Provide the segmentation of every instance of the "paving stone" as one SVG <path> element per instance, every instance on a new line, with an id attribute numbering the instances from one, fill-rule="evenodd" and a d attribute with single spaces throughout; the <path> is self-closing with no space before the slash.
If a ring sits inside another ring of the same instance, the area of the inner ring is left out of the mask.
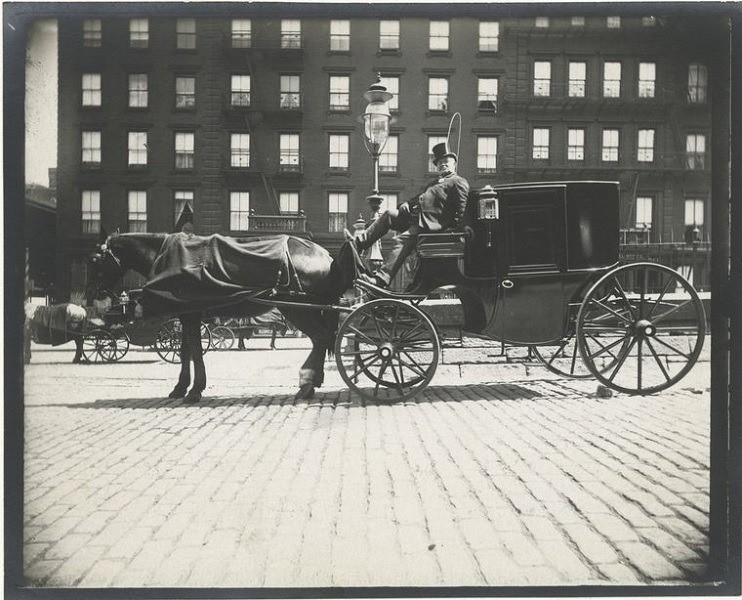
<path id="1" fill-rule="evenodd" d="M 682 580 L 683 576 L 682 572 L 662 555 L 645 543 L 620 541 L 616 543 L 619 551 L 623 553 L 630 562 L 632 566 L 648 578 L 655 581 Z"/>

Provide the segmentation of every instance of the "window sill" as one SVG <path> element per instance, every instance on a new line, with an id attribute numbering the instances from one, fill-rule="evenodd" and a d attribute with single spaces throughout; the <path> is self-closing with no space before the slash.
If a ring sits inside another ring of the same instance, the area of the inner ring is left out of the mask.
<path id="1" fill-rule="evenodd" d="M 350 114 L 350 110 L 349 107 L 343 108 L 335 108 L 331 107 L 327 110 L 328 114 Z"/>
<path id="2" fill-rule="evenodd" d="M 395 49 L 379 49 L 377 52 L 377 56 L 401 56 L 402 52 L 399 48 Z"/>
<path id="3" fill-rule="evenodd" d="M 398 170 L 388 171 L 380 170 L 378 174 L 382 177 L 398 177 L 401 175 L 400 174 Z"/>
<path id="4" fill-rule="evenodd" d="M 436 110 L 428 109 L 427 112 L 427 116 L 446 116 L 449 114 L 448 110 Z"/>
<path id="5" fill-rule="evenodd" d="M 196 113 L 198 109 L 194 106 L 195 107 L 175 107 L 174 106 L 173 111 L 177 113 Z"/>
<path id="6" fill-rule="evenodd" d="M 453 53 L 449 50 L 430 50 L 425 54 L 429 58 L 437 58 L 435 57 L 444 58 L 451 58 Z"/>
<path id="7" fill-rule="evenodd" d="M 81 104 L 80 106 L 81 110 L 89 111 L 92 110 L 99 110 L 103 109 L 102 104 L 96 105 L 89 105 Z"/>
<path id="8" fill-rule="evenodd" d="M 333 55 L 350 56 L 353 54 L 350 50 L 335 50 L 331 49 L 327 51 L 327 55 L 329 56 Z"/>
<path id="9" fill-rule="evenodd" d="M 499 49 L 497 50 L 481 50 L 477 51 L 476 56 L 478 58 L 494 58 L 499 56 Z"/>
<path id="10" fill-rule="evenodd" d="M 335 169 L 331 168 L 326 171 L 326 175 L 329 176 L 338 176 L 349 177 L 350 175 L 350 170 L 345 168 L 341 169 Z"/>
<path id="11" fill-rule="evenodd" d="M 150 171 L 149 165 L 127 165 L 127 169 L 126 169 L 128 173 L 146 173 Z"/>
<path id="12" fill-rule="evenodd" d="M 102 167 L 101 168 L 101 163 L 81 163 L 81 170 L 86 171 L 100 171 Z"/>

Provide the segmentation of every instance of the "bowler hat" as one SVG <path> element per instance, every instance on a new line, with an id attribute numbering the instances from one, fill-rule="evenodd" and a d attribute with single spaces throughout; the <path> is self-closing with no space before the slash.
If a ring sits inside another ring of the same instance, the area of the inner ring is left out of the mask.
<path id="1" fill-rule="evenodd" d="M 447 141 L 434 145 L 432 149 L 434 155 L 433 164 L 437 164 L 441 159 L 448 157 L 452 157 L 457 161 L 457 155 L 449 150 Z"/>

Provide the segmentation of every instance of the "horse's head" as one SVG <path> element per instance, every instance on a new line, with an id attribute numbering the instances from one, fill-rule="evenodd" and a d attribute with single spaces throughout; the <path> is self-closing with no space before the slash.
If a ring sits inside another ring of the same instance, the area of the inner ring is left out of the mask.
<path id="1" fill-rule="evenodd" d="M 104 230 L 102 231 L 95 252 L 90 256 L 92 267 L 91 271 L 92 281 L 98 291 L 106 290 L 112 287 L 123 275 L 127 269 L 122 265 L 121 258 L 117 254 L 118 249 L 115 240 L 115 236 L 107 236 Z"/>

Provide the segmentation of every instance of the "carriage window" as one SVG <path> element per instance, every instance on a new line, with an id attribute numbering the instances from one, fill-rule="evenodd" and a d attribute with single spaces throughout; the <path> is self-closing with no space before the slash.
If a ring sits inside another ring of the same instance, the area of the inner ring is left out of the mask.
<path id="1" fill-rule="evenodd" d="M 176 20 L 176 45 L 177 49 L 196 49 L 196 21 L 192 18 L 182 18 Z"/>
<path id="2" fill-rule="evenodd" d="M 533 128 L 533 151 L 532 155 L 533 159 L 544 160 L 549 160 L 550 140 L 550 130 L 547 128 Z"/>
<path id="3" fill-rule="evenodd" d="M 478 172 L 495 172 L 497 164 L 497 154 L 498 138 L 494 136 L 479 136 L 477 140 L 477 168 Z"/>
<path id="4" fill-rule="evenodd" d="M 128 166 L 147 166 L 147 131 L 130 131 L 128 134 Z"/>
<path id="5" fill-rule="evenodd" d="M 399 76 L 382 76 L 380 82 L 387 90 L 389 92 L 393 94 L 392 98 L 388 101 L 387 106 L 391 112 L 396 112 L 399 108 L 399 83 L 400 79 Z"/>
<path id="6" fill-rule="evenodd" d="M 585 130 L 580 128 L 576 129 L 568 129 L 568 146 L 567 157 L 569 161 L 584 161 L 585 145 Z"/>
<path id="7" fill-rule="evenodd" d="M 603 96 L 607 98 L 616 98 L 620 97 L 621 81 L 621 62 L 605 62 L 604 67 Z"/>
<path id="8" fill-rule="evenodd" d="M 134 233 L 141 233 L 147 231 L 147 195 L 146 191 L 137 190 L 128 192 L 128 218 L 129 232 Z"/>
<path id="9" fill-rule="evenodd" d="M 149 23 L 147 18 L 136 18 L 129 21 L 129 44 L 131 48 L 147 48 L 149 43 Z"/>
<path id="10" fill-rule="evenodd" d="M 428 136 L 428 172 L 431 173 L 438 171 L 433 163 L 434 155 L 432 149 L 435 145 L 448 141 L 446 136 Z"/>
<path id="11" fill-rule="evenodd" d="M 428 105 L 428 109 L 432 111 L 440 111 L 447 112 L 448 103 L 448 78 L 430 77 L 429 80 Z"/>
<path id="12" fill-rule="evenodd" d="M 285 109 L 298 109 L 301 105 L 300 82 L 300 75 L 282 75 L 280 78 L 280 108 Z"/>
<path id="13" fill-rule="evenodd" d="M 251 98 L 251 75 L 231 75 L 231 107 L 246 107 L 250 106 Z"/>
<path id="14" fill-rule="evenodd" d="M 330 192 L 328 195 L 328 212 L 329 216 L 328 231 L 333 232 L 343 232 L 347 225 L 348 199 L 348 192 Z"/>
<path id="15" fill-rule="evenodd" d="M 693 170 L 698 169 L 705 169 L 706 165 L 705 156 L 706 136 L 702 134 L 688 134 L 686 140 L 686 167 Z"/>
<path id="16" fill-rule="evenodd" d="M 176 190 L 174 193 L 174 220 L 173 222 L 177 224 L 187 204 L 192 212 L 194 211 L 194 190 Z"/>
<path id="17" fill-rule="evenodd" d="M 279 199 L 279 207 L 281 213 L 295 214 L 299 212 L 299 192 L 280 192 Z"/>
<path id="18" fill-rule="evenodd" d="M 477 103 L 479 110 L 497 110 L 498 84 L 498 78 L 478 78 L 478 92 Z"/>
<path id="19" fill-rule="evenodd" d="M 350 76 L 330 76 L 330 110 L 336 111 L 349 109 L 349 100 Z"/>
<path id="20" fill-rule="evenodd" d="M 287 171 L 298 172 L 300 169 L 300 161 L 299 134 L 280 134 L 279 143 L 279 167 L 281 171 Z"/>
<path id="21" fill-rule="evenodd" d="M 101 131 L 82 131 L 82 163 L 87 166 L 99 166 L 101 162 Z"/>
<path id="22" fill-rule="evenodd" d="M 230 166 L 234 168 L 245 168 L 249 167 L 250 161 L 250 133 L 234 133 L 230 135 Z"/>
<path id="23" fill-rule="evenodd" d="M 102 24 L 100 19 L 85 19 L 83 22 L 83 45 L 86 47 L 102 47 Z"/>
<path id="24" fill-rule="evenodd" d="M 235 231 L 245 231 L 249 229 L 250 199 L 250 193 L 247 191 L 232 191 L 230 194 L 230 230 Z"/>
<path id="25" fill-rule="evenodd" d="M 656 65 L 655 63 L 651 63 L 641 62 L 639 66 L 638 96 L 641 98 L 655 98 Z"/>
<path id="26" fill-rule="evenodd" d="M 509 268 L 511 272 L 526 269 L 551 269 L 559 268 L 563 258 L 560 254 L 564 239 L 564 209 L 563 198 L 554 190 L 536 190 L 532 191 L 514 193 L 502 199 L 503 215 L 508 230 Z"/>
<path id="27" fill-rule="evenodd" d="M 617 162 L 619 155 L 619 131 L 615 129 L 604 129 L 602 136 L 602 162 Z"/>
<path id="28" fill-rule="evenodd" d="M 100 210 L 100 190 L 83 190 L 81 194 L 81 206 L 82 216 L 81 221 L 83 234 L 96 234 L 100 232 L 100 221 L 101 217 Z"/>
<path id="29" fill-rule="evenodd" d="M 707 98 L 707 70 L 705 65 L 698 63 L 693 63 L 689 65 L 688 84 L 688 101 L 691 103 L 705 103 Z"/>
<path id="30" fill-rule="evenodd" d="M 234 48 L 249 48 L 251 45 L 251 19 L 233 19 L 231 26 L 231 46 Z"/>
<path id="31" fill-rule="evenodd" d="M 396 20 L 380 20 L 380 33 L 379 46 L 380 50 L 399 50 L 400 22 Z"/>
<path id="32" fill-rule="evenodd" d="M 497 52 L 499 48 L 499 22 L 479 22 L 479 52 Z"/>
<path id="33" fill-rule="evenodd" d="M 346 52 L 350 49 L 350 20 L 331 20 L 330 25 L 330 50 Z"/>
<path id="34" fill-rule="evenodd" d="M 431 21 L 429 28 L 429 49 L 432 51 L 449 51 L 449 22 L 445 21 Z"/>
<path id="35" fill-rule="evenodd" d="M 195 97 L 195 77 L 176 77 L 175 82 L 175 107 L 178 109 L 191 109 L 195 107 L 196 98 Z"/>
<path id="36" fill-rule="evenodd" d="M 533 95 L 539 97 L 546 97 L 550 96 L 551 70 L 551 63 L 548 61 L 534 61 L 534 80 Z"/>
<path id="37" fill-rule="evenodd" d="M 640 162 L 653 162 L 654 158 L 654 150 L 655 130 L 651 129 L 639 129 L 638 134 L 637 160 Z"/>
<path id="38" fill-rule="evenodd" d="M 398 149 L 399 137 L 396 135 L 390 135 L 387 139 L 385 146 L 379 158 L 379 169 L 383 172 L 397 172 L 398 166 Z"/>
<path id="39" fill-rule="evenodd" d="M 175 134 L 175 169 L 193 169 L 195 160 L 194 146 L 195 134 L 188 132 L 179 132 Z"/>
<path id="40" fill-rule="evenodd" d="M 585 97 L 586 93 L 586 62 L 569 62 L 568 97 Z"/>
<path id="41" fill-rule="evenodd" d="M 82 106 L 101 106 L 102 93 L 101 88 L 101 75 L 98 73 L 86 73 L 82 75 Z"/>
<path id="42" fill-rule="evenodd" d="M 329 135 L 329 168 L 332 170 L 340 170 L 344 171 L 348 169 L 349 161 L 349 135 L 345 134 Z"/>
<path id="43" fill-rule="evenodd" d="M 299 20 L 285 19 L 281 21 L 281 48 L 287 49 L 292 48 L 301 48 L 301 21 Z"/>
<path id="44" fill-rule="evenodd" d="M 148 105 L 148 74 L 129 74 L 128 93 L 128 106 L 132 108 L 146 108 Z"/>

